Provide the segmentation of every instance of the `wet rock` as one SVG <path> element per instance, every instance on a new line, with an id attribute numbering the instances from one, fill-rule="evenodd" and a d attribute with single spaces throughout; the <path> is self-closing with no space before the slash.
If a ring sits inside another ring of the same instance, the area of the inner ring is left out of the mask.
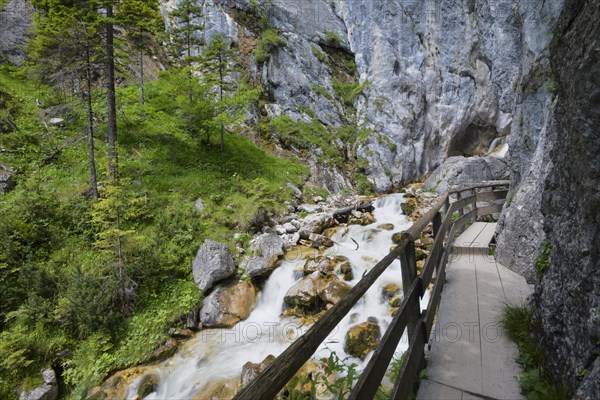
<path id="1" fill-rule="evenodd" d="M 328 281 L 319 280 L 317 284 L 317 290 L 319 297 L 323 302 L 331 304 L 336 304 L 352 289 L 349 285 L 337 279 L 332 280 Z"/>
<path id="2" fill-rule="evenodd" d="M 418 209 L 419 205 L 418 200 L 415 198 L 409 198 L 407 201 L 401 204 L 401 209 L 404 214 L 409 217 L 413 215 L 414 212 Z"/>
<path id="3" fill-rule="evenodd" d="M 319 234 L 323 232 L 329 228 L 335 227 L 337 223 L 332 213 L 318 213 L 316 214 L 311 214 L 307 216 L 303 219 L 303 225 L 300 229 L 300 234 L 303 239 L 307 239 L 311 233 L 315 233 Z"/>
<path id="4" fill-rule="evenodd" d="M 393 234 L 392 238 L 392 242 L 398 245 L 399 244 L 400 244 L 402 240 L 403 232 L 397 232 Z"/>
<path id="5" fill-rule="evenodd" d="M 276 360 L 275 356 L 269 354 L 262 362 L 258 363 L 247 362 L 242 368 L 241 381 L 241 386 L 242 388 L 246 386 L 250 383 L 271 364 Z"/>
<path id="6" fill-rule="evenodd" d="M 331 239 L 327 238 L 326 236 L 313 233 L 314 234 L 310 234 L 309 239 L 311 242 L 311 246 L 315 248 L 327 247 L 331 247 L 335 244 L 334 243 Z"/>
<path id="7" fill-rule="evenodd" d="M 384 285 L 382 289 L 382 298 L 387 301 L 388 300 L 398 295 L 403 293 L 402 285 L 393 283 L 389 283 L 385 285 Z"/>
<path id="8" fill-rule="evenodd" d="M 234 397 L 238 390 L 239 384 L 239 378 L 233 378 L 231 379 L 221 379 L 209 382 L 192 397 L 192 400 L 217 400 L 230 399 Z"/>
<path id="9" fill-rule="evenodd" d="M 428 254 L 426 251 L 421 248 L 416 248 L 415 251 L 415 256 L 417 261 L 425 260 L 427 258 Z"/>
<path id="10" fill-rule="evenodd" d="M 301 307 L 305 309 L 315 309 L 318 304 L 319 298 L 317 290 L 317 283 L 323 276 L 317 271 L 316 271 L 302 279 L 289 289 L 284 298 L 285 304 L 289 307 Z"/>
<path id="11" fill-rule="evenodd" d="M 385 230 L 391 231 L 394 230 L 394 225 L 390 223 L 386 223 L 378 226 L 378 228 Z"/>
<path id="12" fill-rule="evenodd" d="M 205 292 L 211 288 L 218 282 L 233 276 L 236 272 L 236 266 L 231 252 L 226 244 L 207 240 L 200 246 L 196 257 L 193 262 L 193 273 L 194 279 L 200 289 Z"/>
<path id="13" fill-rule="evenodd" d="M 344 350 L 349 354 L 364 360 L 370 351 L 374 349 L 378 346 L 381 335 L 380 327 L 377 323 L 371 322 L 366 322 L 350 328 L 345 337 Z"/>
<path id="14" fill-rule="evenodd" d="M 160 361 L 169 358 L 175 354 L 178 348 L 178 344 L 176 340 L 170 337 L 165 343 L 152 352 L 149 358 L 148 362 Z"/>
<path id="15" fill-rule="evenodd" d="M 397 295 L 389 300 L 389 305 L 394 308 L 398 308 L 401 306 L 404 299 L 403 295 Z"/>
<path id="16" fill-rule="evenodd" d="M 182 329 L 173 329 L 172 332 L 169 332 L 169 335 L 174 338 L 180 340 L 186 340 L 191 338 L 194 336 L 194 332 L 192 329 L 184 328 Z"/>
<path id="17" fill-rule="evenodd" d="M 119 373 L 106 380 L 101 386 L 91 389 L 89 394 L 86 398 L 86 400 L 101 400 L 124 399 L 127 397 L 128 383 Z"/>
<path id="18" fill-rule="evenodd" d="M 251 282 L 237 281 L 233 281 L 222 286 L 216 288 L 209 296 L 205 298 L 203 306 L 200 312 L 200 318 L 203 327 L 212 328 L 226 328 L 234 326 L 238 322 L 247 318 L 254 306 L 256 300 L 257 292 L 254 286 Z"/>
<path id="19" fill-rule="evenodd" d="M 158 386 L 160 380 L 158 374 L 147 374 L 142 377 L 140 382 L 138 386 L 138 390 L 137 394 L 139 399 L 143 399 L 151 393 L 155 391 Z"/>
<path id="20" fill-rule="evenodd" d="M 246 257 L 240 265 L 240 268 L 244 269 L 249 276 L 265 276 L 271 273 L 280 257 L 284 254 L 283 248 L 285 243 L 283 239 L 277 235 L 272 233 L 266 233 L 259 236 L 250 243 L 250 256 Z"/>
<path id="21" fill-rule="evenodd" d="M 318 271 L 325 275 L 330 272 L 334 269 L 335 264 L 334 260 L 328 257 L 322 256 L 312 258 L 308 258 L 305 263 L 303 269 L 304 273 L 308 275 L 316 271 Z"/>

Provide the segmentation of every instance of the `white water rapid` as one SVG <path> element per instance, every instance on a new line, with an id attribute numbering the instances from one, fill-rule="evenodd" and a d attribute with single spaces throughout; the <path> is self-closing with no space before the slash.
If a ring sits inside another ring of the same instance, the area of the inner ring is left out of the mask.
<path id="1" fill-rule="evenodd" d="M 166 399 L 189 399 L 211 381 L 240 377 L 243 365 L 248 361 L 259 363 L 269 355 L 278 355 L 309 326 L 303 326 L 297 318 L 280 316 L 284 310 L 284 295 L 302 276 L 301 271 L 306 257 L 317 255 L 297 252 L 295 258 L 293 250 L 267 280 L 255 307 L 248 319 L 239 323 L 231 329 L 217 329 L 200 331 L 197 336 L 184 344 L 175 356 L 159 364 L 152 371 L 160 377 L 160 383 L 155 392 L 145 398 L 149 400 Z M 390 251 L 392 233 L 408 229 L 412 223 L 401 213 L 400 206 L 404 199 L 401 193 L 380 198 L 374 202 L 376 223 L 367 226 L 353 225 L 338 228 L 331 239 L 337 244 L 323 253 L 327 256 L 342 255 L 350 260 L 353 270 L 354 281 L 348 282 L 353 287 L 366 272 Z M 387 301 L 382 299 L 382 287 L 389 283 L 401 283 L 400 263 L 396 260 L 383 274 L 322 345 L 314 356 L 315 359 L 327 358 L 333 350 L 342 359 L 349 357 L 343 350 L 344 339 L 347 331 L 353 325 L 364 322 L 370 317 L 375 317 L 379 322 L 383 334 L 392 319 Z M 357 363 L 359 372 L 365 366 L 369 358 L 364 361 L 351 357 L 345 363 Z M 398 352 L 403 352 L 407 347 L 406 334 L 398 348 Z M 394 224 L 394 230 L 379 229 L 380 224 Z M 130 386 L 129 398 L 134 399 L 136 382 Z M 429 299 L 423 298 L 423 304 Z"/>

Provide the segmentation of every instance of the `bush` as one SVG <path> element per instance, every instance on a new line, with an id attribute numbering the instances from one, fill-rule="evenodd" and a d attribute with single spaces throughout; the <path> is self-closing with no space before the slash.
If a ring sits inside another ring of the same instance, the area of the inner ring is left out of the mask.
<path id="1" fill-rule="evenodd" d="M 273 50 L 280 47 L 287 47 L 285 40 L 277 34 L 276 30 L 272 29 L 268 29 L 262 34 L 257 47 L 255 51 L 255 60 L 257 64 L 265 62 L 270 56 Z"/>

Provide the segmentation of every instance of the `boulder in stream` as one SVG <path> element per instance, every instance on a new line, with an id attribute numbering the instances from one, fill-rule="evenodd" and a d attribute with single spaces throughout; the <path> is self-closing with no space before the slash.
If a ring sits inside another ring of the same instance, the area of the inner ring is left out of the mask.
<path id="1" fill-rule="evenodd" d="M 264 233 L 255 238 L 250 244 L 250 255 L 241 263 L 240 268 L 244 269 L 248 275 L 252 277 L 257 276 L 266 276 L 273 270 L 278 260 L 284 253 L 283 249 L 285 244 L 283 239 L 275 233 Z"/>
<path id="2" fill-rule="evenodd" d="M 257 293 L 256 289 L 251 282 L 241 281 L 233 281 L 217 288 L 204 300 L 203 306 L 200 312 L 200 319 L 203 327 L 208 328 L 226 328 L 231 327 L 240 321 L 246 319 L 249 315 L 255 304 Z"/>
<path id="3" fill-rule="evenodd" d="M 337 279 L 332 280 L 328 281 L 319 280 L 317 284 L 317 290 L 319 297 L 323 302 L 331 304 L 336 304 L 352 289 L 349 285 L 344 282 Z"/>
<path id="4" fill-rule="evenodd" d="M 304 274 L 310 274 L 316 271 L 323 273 L 321 274 L 326 274 L 333 270 L 335 265 L 334 259 L 328 257 L 322 256 L 318 256 L 316 257 L 308 258 L 305 263 L 303 268 Z"/>
<path id="5" fill-rule="evenodd" d="M 241 387 L 243 388 L 249 384 L 262 372 L 271 364 L 276 360 L 275 355 L 268 355 L 262 362 L 258 363 L 247 362 L 242 368 L 241 381 Z"/>
<path id="6" fill-rule="evenodd" d="M 193 273 L 194 279 L 201 291 L 206 292 L 218 282 L 231 277 L 236 274 L 236 266 L 231 252 L 226 244 L 207 240 L 200 246 L 196 257 L 193 262 Z"/>
<path id="7" fill-rule="evenodd" d="M 285 304 L 290 307 L 301 307 L 307 309 L 314 309 L 318 304 L 319 298 L 317 290 L 317 285 L 319 280 L 323 279 L 321 272 L 316 271 L 302 279 L 289 289 L 284 298 Z"/>
<path id="8" fill-rule="evenodd" d="M 347 333 L 345 338 L 344 351 L 349 354 L 364 360 L 370 351 L 374 349 L 378 346 L 381 336 L 381 331 L 379 325 L 374 322 L 365 322 L 358 325 L 351 327 Z"/>
<path id="9" fill-rule="evenodd" d="M 230 399 L 234 397 L 238 390 L 239 384 L 239 378 L 234 378 L 230 379 L 222 379 L 211 381 L 202 387 L 192 398 L 192 400 L 215 400 Z"/>
<path id="10" fill-rule="evenodd" d="M 154 373 L 149 373 L 151 374 L 144 375 L 141 379 L 138 385 L 137 398 L 143 399 L 151 393 L 155 391 L 159 383 L 159 376 Z"/>

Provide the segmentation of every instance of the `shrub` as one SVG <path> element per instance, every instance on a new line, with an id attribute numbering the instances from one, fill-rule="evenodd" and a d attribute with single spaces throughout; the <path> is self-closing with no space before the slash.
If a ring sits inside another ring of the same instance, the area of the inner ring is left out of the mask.
<path id="1" fill-rule="evenodd" d="M 288 47 L 284 39 L 278 35 L 274 29 L 267 29 L 261 36 L 257 47 L 255 51 L 255 61 L 259 64 L 264 62 L 268 60 L 273 50 L 280 47 Z"/>
<path id="2" fill-rule="evenodd" d="M 551 246 L 546 240 L 541 246 L 540 254 L 535 261 L 535 267 L 538 277 L 541 278 L 546 271 L 549 265 L 549 258 L 551 250 Z"/>

